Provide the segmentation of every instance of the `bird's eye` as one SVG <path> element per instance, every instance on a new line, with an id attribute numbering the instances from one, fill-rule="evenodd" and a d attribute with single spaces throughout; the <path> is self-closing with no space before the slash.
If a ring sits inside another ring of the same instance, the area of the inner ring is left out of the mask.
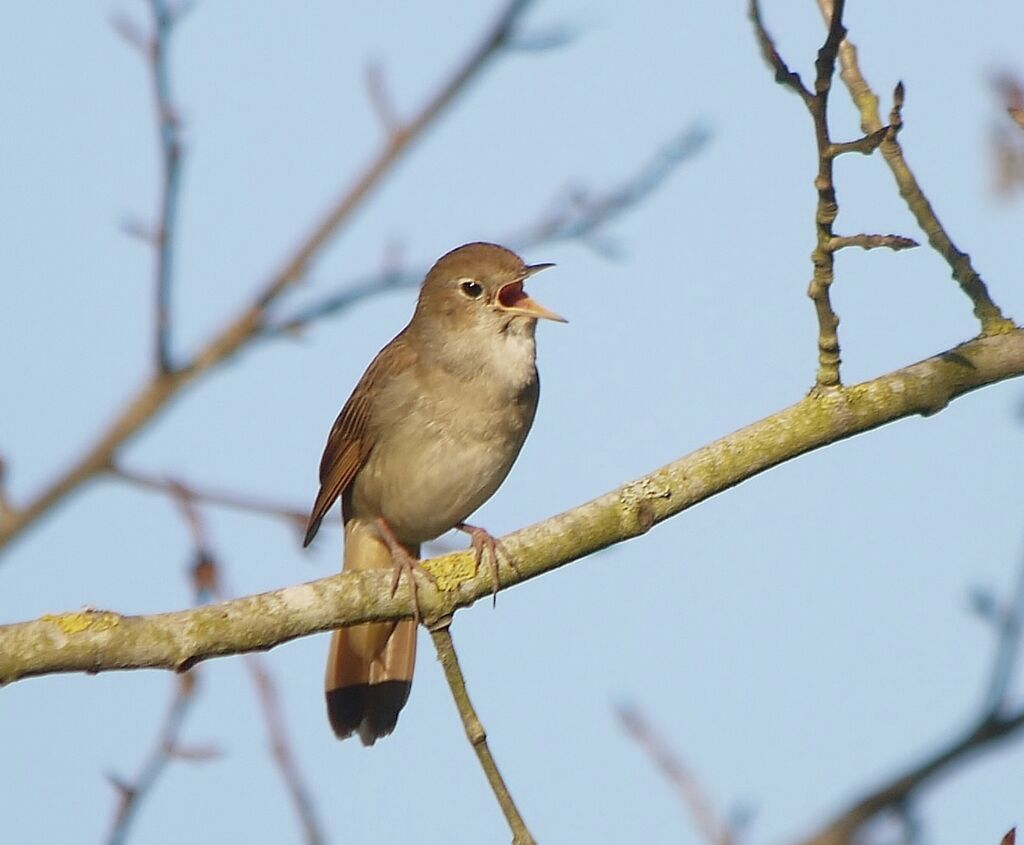
<path id="1" fill-rule="evenodd" d="M 479 298 L 483 292 L 482 286 L 477 281 L 464 281 L 460 286 L 460 290 L 468 297 L 474 299 Z"/>

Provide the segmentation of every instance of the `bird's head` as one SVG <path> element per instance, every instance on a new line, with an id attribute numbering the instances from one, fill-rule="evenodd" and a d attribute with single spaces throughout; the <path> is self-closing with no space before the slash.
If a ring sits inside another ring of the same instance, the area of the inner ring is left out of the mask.
<path id="1" fill-rule="evenodd" d="M 532 334 L 538 319 L 566 322 L 564 318 L 544 307 L 525 292 L 524 283 L 535 273 L 555 265 L 549 264 L 527 265 L 512 251 L 494 244 L 480 242 L 460 246 L 440 258 L 428 273 L 422 287 L 414 321 L 429 323 L 447 332 Z"/>

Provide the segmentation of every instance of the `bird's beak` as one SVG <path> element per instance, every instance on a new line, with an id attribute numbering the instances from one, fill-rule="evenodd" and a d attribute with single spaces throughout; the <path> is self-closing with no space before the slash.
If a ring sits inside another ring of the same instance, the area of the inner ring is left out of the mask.
<path id="1" fill-rule="evenodd" d="M 498 306 L 504 311 L 540 319 L 546 319 L 558 322 L 567 323 L 565 318 L 546 308 L 526 294 L 523 285 L 525 279 L 540 271 L 556 265 L 549 263 L 527 266 L 522 278 L 501 288 L 498 294 L 497 301 Z"/>

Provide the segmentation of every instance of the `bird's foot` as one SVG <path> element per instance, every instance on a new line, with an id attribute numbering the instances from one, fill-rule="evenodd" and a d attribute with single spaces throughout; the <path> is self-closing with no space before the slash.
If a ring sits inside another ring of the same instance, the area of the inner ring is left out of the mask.
<path id="1" fill-rule="evenodd" d="M 403 572 L 407 574 L 413 606 L 414 619 L 417 625 L 421 623 L 422 619 L 419 600 L 419 587 L 417 575 L 427 578 L 431 583 L 436 585 L 436 578 L 421 563 L 417 557 L 409 552 L 408 548 L 396 538 L 390 527 L 382 517 L 377 519 L 377 528 L 381 538 L 387 546 L 392 557 L 394 566 L 391 593 L 392 598 L 397 591 Z"/>
<path id="2" fill-rule="evenodd" d="M 521 574 L 506 547 L 496 538 L 483 528 L 462 522 L 455 526 L 459 530 L 471 536 L 471 546 L 475 555 L 477 567 L 482 566 L 485 555 L 488 557 L 492 575 L 492 604 L 496 605 L 497 593 L 501 587 L 499 564 L 499 555 L 519 576 Z"/>

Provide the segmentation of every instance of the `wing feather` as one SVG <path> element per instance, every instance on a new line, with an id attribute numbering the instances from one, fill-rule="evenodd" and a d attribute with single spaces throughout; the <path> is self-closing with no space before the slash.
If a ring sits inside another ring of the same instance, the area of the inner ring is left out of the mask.
<path id="1" fill-rule="evenodd" d="M 369 424 L 372 414 L 373 394 L 384 383 L 415 364 L 416 354 L 407 341 L 404 330 L 380 352 L 367 369 L 335 421 L 327 441 L 320 465 L 320 488 L 311 511 L 303 544 L 307 547 L 317 532 L 322 520 L 337 499 L 343 495 L 367 460 L 374 446 Z"/>

